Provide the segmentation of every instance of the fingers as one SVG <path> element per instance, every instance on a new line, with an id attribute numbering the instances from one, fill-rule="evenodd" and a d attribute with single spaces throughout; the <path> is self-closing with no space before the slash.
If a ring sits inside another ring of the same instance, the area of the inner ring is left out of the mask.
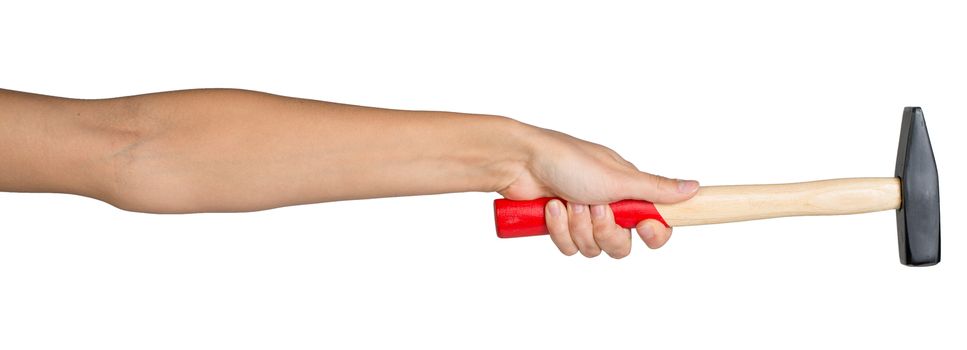
<path id="1" fill-rule="evenodd" d="M 590 207 L 593 237 L 598 246 L 612 258 L 619 259 L 629 255 L 631 250 L 631 237 L 630 230 L 620 227 L 615 223 L 612 210 L 609 205 L 594 205 Z"/>
<path id="2" fill-rule="evenodd" d="M 566 208 L 558 199 L 552 199 L 545 207 L 546 226 L 551 239 L 562 253 L 569 256 L 580 251 L 586 257 L 596 257 L 603 251 L 613 258 L 620 259 L 630 254 L 632 244 L 630 231 L 615 224 L 612 209 L 607 205 L 596 205 L 592 206 L 569 203 Z"/>
<path id="3" fill-rule="evenodd" d="M 564 255 L 571 256 L 578 252 L 578 248 L 571 239 L 570 232 L 568 226 L 568 219 L 565 212 L 566 210 L 562 202 L 556 199 L 548 202 L 545 208 L 546 225 L 550 236 L 553 242 Z"/>
<path id="4" fill-rule="evenodd" d="M 614 215 L 609 205 L 586 205 L 569 203 L 565 206 L 561 201 L 555 199 L 548 202 L 545 208 L 546 225 L 551 239 L 562 253 L 569 256 L 579 252 L 589 258 L 598 256 L 603 251 L 613 258 L 618 259 L 625 257 L 630 254 L 632 244 L 630 230 L 618 226 L 614 221 Z M 638 223 L 636 230 L 644 243 L 651 249 L 661 248 L 669 239 L 673 230 L 656 220 L 646 220 Z"/>
<path id="5" fill-rule="evenodd" d="M 595 241 L 593 236 L 591 219 L 588 206 L 583 204 L 568 203 L 567 207 L 568 217 L 568 227 L 570 234 L 572 240 L 582 254 L 587 257 L 594 257 L 600 254 L 601 250 Z"/>
<path id="6" fill-rule="evenodd" d="M 641 238 L 650 249 L 657 249 L 663 246 L 669 239 L 672 232 L 671 228 L 666 226 L 658 221 L 649 219 L 638 223 L 636 230 Z"/>
<path id="7" fill-rule="evenodd" d="M 699 184 L 697 181 L 672 179 L 639 171 L 633 171 L 623 180 L 619 186 L 623 192 L 627 191 L 636 199 L 646 200 L 657 203 L 674 203 L 686 200 L 690 198 L 696 194 L 699 188 Z"/>

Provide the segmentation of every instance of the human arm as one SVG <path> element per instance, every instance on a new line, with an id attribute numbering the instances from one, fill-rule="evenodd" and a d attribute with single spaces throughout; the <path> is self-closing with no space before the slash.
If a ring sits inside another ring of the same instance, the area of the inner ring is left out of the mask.
<path id="1" fill-rule="evenodd" d="M 471 191 L 498 192 L 510 199 L 526 199 L 556 195 L 575 203 L 602 204 L 630 197 L 668 203 L 685 199 L 694 194 L 694 186 L 679 193 L 679 182 L 643 173 L 608 148 L 502 117 L 459 113 L 391 110 L 340 104 L 231 89 L 177 91 L 99 100 L 78 100 L 0 90 L 0 169 L 0 191 L 72 193 L 96 198 L 126 210 L 160 213 L 251 211 L 292 205 L 351 199 Z M 577 249 L 591 257 L 600 246 L 616 257 L 624 256 L 624 231 L 605 219 L 593 220 L 587 213 L 610 210 L 604 205 L 591 208 L 576 204 L 563 216 L 549 215 L 548 224 L 552 238 L 563 252 L 573 254 Z M 653 247 L 664 243 L 670 230 L 651 223 L 658 232 L 646 241 Z"/>

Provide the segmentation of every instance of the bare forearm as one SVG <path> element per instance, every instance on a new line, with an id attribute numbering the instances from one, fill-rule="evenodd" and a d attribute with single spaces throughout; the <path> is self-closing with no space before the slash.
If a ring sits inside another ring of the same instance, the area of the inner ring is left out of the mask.
<path id="1" fill-rule="evenodd" d="M 113 184 L 106 179 L 113 177 L 114 169 L 112 158 L 113 150 L 135 138 L 134 131 L 129 129 L 132 111 L 117 99 L 94 101 L 69 99 L 25 93 L 0 89 L 0 191 L 27 192 L 54 192 L 71 193 L 105 199 L 112 193 Z"/>
<path id="2" fill-rule="evenodd" d="M 88 186 L 98 188 L 100 192 L 82 194 L 103 199 L 124 209 L 152 212 L 250 211 L 290 205 L 350 199 L 470 191 L 495 191 L 506 185 L 520 170 L 529 154 L 519 134 L 528 129 L 513 121 L 499 117 L 437 112 L 401 111 L 353 106 L 291 98 L 240 90 L 193 90 L 135 96 L 114 100 L 88 101 L 86 105 L 123 105 L 131 114 L 102 134 L 111 139 L 95 158 L 107 160 L 99 180 Z"/>

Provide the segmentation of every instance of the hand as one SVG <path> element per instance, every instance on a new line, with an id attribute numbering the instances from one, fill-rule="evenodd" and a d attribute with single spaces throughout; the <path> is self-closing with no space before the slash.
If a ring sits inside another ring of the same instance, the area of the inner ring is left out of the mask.
<path id="1" fill-rule="evenodd" d="M 559 197 L 568 201 L 566 208 L 560 200 L 550 200 L 545 207 L 546 223 L 551 239 L 564 255 L 572 255 L 579 251 L 586 257 L 595 257 L 603 251 L 613 258 L 623 258 L 631 252 L 631 231 L 615 224 L 612 209 L 606 204 L 624 199 L 637 199 L 660 203 L 674 203 L 689 199 L 696 193 L 699 185 L 696 181 L 675 180 L 639 171 L 635 166 L 607 147 L 575 138 L 566 134 L 546 129 L 535 128 L 529 139 L 533 140 L 530 157 L 520 173 L 506 186 L 497 192 L 507 198 L 521 200 L 543 197 Z M 637 224 L 636 230 L 643 241 L 653 250 L 664 245 L 670 237 L 672 230 L 656 220 L 646 220 Z"/>

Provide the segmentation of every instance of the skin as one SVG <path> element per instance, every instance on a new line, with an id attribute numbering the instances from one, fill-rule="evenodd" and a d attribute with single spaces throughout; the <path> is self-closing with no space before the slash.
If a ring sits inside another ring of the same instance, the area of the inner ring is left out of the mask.
<path id="1" fill-rule="evenodd" d="M 545 209 L 551 239 L 563 254 L 595 257 L 603 251 L 615 259 L 630 254 L 631 232 L 616 225 L 608 203 L 623 199 L 642 199 L 664 204 L 686 200 L 697 192 L 698 182 L 670 179 L 645 173 L 607 147 L 498 116 L 422 111 L 408 111 L 363 107 L 231 89 L 206 89 L 167 92 L 98 100 L 82 100 L 0 90 L 0 191 L 70 193 L 98 199 L 124 210 L 152 213 L 242 212 L 294 205 L 343 200 L 472 191 L 497 192 L 507 198 L 521 200 L 549 196 L 563 197 L 570 203 L 565 207 L 559 200 L 550 201 Z M 660 248 L 669 238 L 672 230 L 653 220 L 640 222 L 635 229 L 649 247 Z"/>

